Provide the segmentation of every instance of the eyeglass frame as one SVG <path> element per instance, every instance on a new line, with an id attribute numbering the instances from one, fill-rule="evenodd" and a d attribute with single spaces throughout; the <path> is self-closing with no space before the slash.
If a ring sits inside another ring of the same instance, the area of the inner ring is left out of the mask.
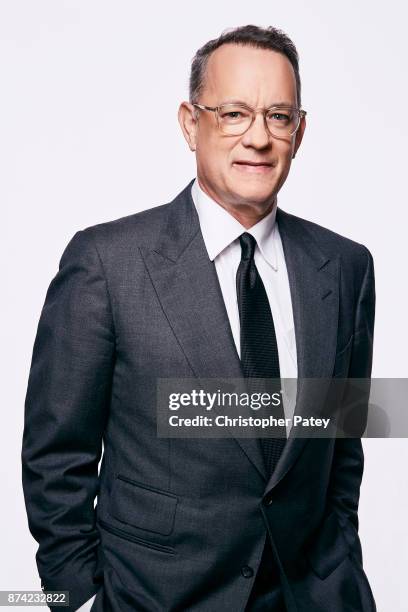
<path id="1" fill-rule="evenodd" d="M 291 110 L 298 112 L 298 124 L 296 128 L 289 136 L 292 137 L 298 131 L 302 119 L 307 115 L 307 111 L 286 105 L 273 105 L 267 108 L 261 107 L 257 108 L 253 108 L 243 103 L 238 103 L 230 102 L 228 103 L 221 104 L 215 107 L 211 107 L 206 105 L 196 103 L 192 103 L 192 106 L 204 110 L 215 112 L 218 129 L 226 136 L 243 136 L 252 126 L 258 112 L 262 111 L 264 120 L 264 125 L 267 131 L 272 137 L 279 138 L 279 137 L 272 133 L 269 128 L 266 121 L 266 113 L 273 109 Z M 244 108 L 252 112 L 252 119 L 250 125 L 240 134 L 226 134 L 220 126 L 219 117 L 219 109 L 225 106 L 236 106 Z"/>

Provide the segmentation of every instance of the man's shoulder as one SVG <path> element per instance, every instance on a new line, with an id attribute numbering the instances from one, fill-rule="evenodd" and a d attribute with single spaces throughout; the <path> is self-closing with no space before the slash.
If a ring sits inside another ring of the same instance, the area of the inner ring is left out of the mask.
<path id="1" fill-rule="evenodd" d="M 93 257 L 96 253 L 106 267 L 112 266 L 116 269 L 126 266 L 126 261 L 140 257 L 140 248 L 146 247 L 150 249 L 157 243 L 162 230 L 166 225 L 171 202 L 145 209 L 145 210 L 108 221 L 87 226 L 77 231 L 65 247 L 60 260 L 60 266 L 73 259 L 82 260 L 89 256 Z"/>
<path id="2" fill-rule="evenodd" d="M 359 258 L 366 262 L 367 258 L 371 258 L 371 253 L 365 245 L 338 233 L 333 230 L 314 222 L 281 210 L 280 215 L 293 226 L 310 238 L 324 254 L 331 258 L 332 257 L 340 256 L 345 261 L 349 260 L 354 261 Z"/>
<path id="3" fill-rule="evenodd" d="M 101 249 L 110 249 L 136 246 L 151 248 L 163 233 L 167 232 L 171 217 L 173 223 L 183 222 L 187 211 L 193 208 L 190 191 L 193 180 L 171 200 L 163 204 L 159 204 L 132 214 L 108 221 L 91 225 L 78 232 L 85 236 L 91 237 Z"/>
<path id="4" fill-rule="evenodd" d="M 98 243 L 108 246 L 112 246 L 116 244 L 125 244 L 136 241 L 139 246 L 150 246 L 155 241 L 166 222 L 171 202 L 167 203 L 161 204 L 145 210 L 108 221 L 88 226 L 81 231 L 93 236 Z"/>

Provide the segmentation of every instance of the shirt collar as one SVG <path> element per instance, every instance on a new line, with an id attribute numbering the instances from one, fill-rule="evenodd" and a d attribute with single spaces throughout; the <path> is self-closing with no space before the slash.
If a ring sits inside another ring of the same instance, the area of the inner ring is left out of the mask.
<path id="1" fill-rule="evenodd" d="M 201 230 L 206 248 L 211 261 L 243 233 L 247 232 L 254 236 L 264 259 L 276 270 L 278 270 L 276 248 L 276 204 L 268 214 L 248 230 L 236 219 L 202 190 L 196 178 L 192 185 L 191 192 L 193 201 L 197 211 Z"/>

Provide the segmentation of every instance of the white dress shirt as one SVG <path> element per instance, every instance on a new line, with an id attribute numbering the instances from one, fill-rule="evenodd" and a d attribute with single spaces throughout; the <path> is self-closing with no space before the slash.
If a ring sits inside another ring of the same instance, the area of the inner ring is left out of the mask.
<path id="1" fill-rule="evenodd" d="M 192 185 L 192 197 L 198 214 L 201 231 L 209 258 L 214 262 L 235 344 L 240 356 L 240 324 L 236 288 L 236 276 L 241 257 L 239 237 L 244 232 L 250 233 L 256 240 L 257 244 L 254 255 L 255 264 L 264 284 L 272 313 L 277 341 L 281 379 L 297 379 L 297 358 L 292 306 L 289 282 L 284 254 L 276 217 L 276 204 L 268 215 L 248 229 L 243 226 L 220 205 L 207 195 L 201 188 L 197 178 Z M 284 400 L 283 405 L 286 418 L 293 416 L 293 404 Z M 95 599 L 95 595 L 79 608 L 77 612 L 89 612 Z"/>
<path id="2" fill-rule="evenodd" d="M 192 196 L 199 218 L 200 226 L 209 259 L 214 262 L 238 355 L 240 355 L 240 324 L 236 288 L 236 276 L 241 257 L 240 235 L 246 231 L 256 239 L 257 244 L 254 255 L 255 264 L 264 284 L 273 317 L 278 349 L 281 378 L 297 378 L 297 360 L 295 335 L 290 288 L 283 248 L 276 219 L 276 204 L 268 215 L 247 230 L 230 214 L 203 191 L 196 178 L 192 186 Z"/>

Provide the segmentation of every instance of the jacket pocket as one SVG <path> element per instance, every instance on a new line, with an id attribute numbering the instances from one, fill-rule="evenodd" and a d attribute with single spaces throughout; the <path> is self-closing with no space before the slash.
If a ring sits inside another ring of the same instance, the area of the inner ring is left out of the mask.
<path id="1" fill-rule="evenodd" d="M 135 528 L 166 536 L 171 534 L 173 530 L 178 499 L 175 495 L 132 480 L 122 475 L 117 475 L 112 488 L 109 508 L 109 512 L 117 521 Z"/>
<path id="2" fill-rule="evenodd" d="M 146 540 L 142 538 L 136 536 L 103 520 L 103 519 L 98 518 L 98 523 L 101 528 L 111 533 L 128 541 L 133 542 L 147 548 L 168 554 L 176 555 L 176 550 L 171 546 L 164 545 Z"/>
<path id="3" fill-rule="evenodd" d="M 332 511 L 324 520 L 316 535 L 307 555 L 311 566 L 315 573 L 322 579 L 327 578 L 340 564 L 347 556 L 350 551 L 350 547 L 342 533 L 336 514 Z"/>

